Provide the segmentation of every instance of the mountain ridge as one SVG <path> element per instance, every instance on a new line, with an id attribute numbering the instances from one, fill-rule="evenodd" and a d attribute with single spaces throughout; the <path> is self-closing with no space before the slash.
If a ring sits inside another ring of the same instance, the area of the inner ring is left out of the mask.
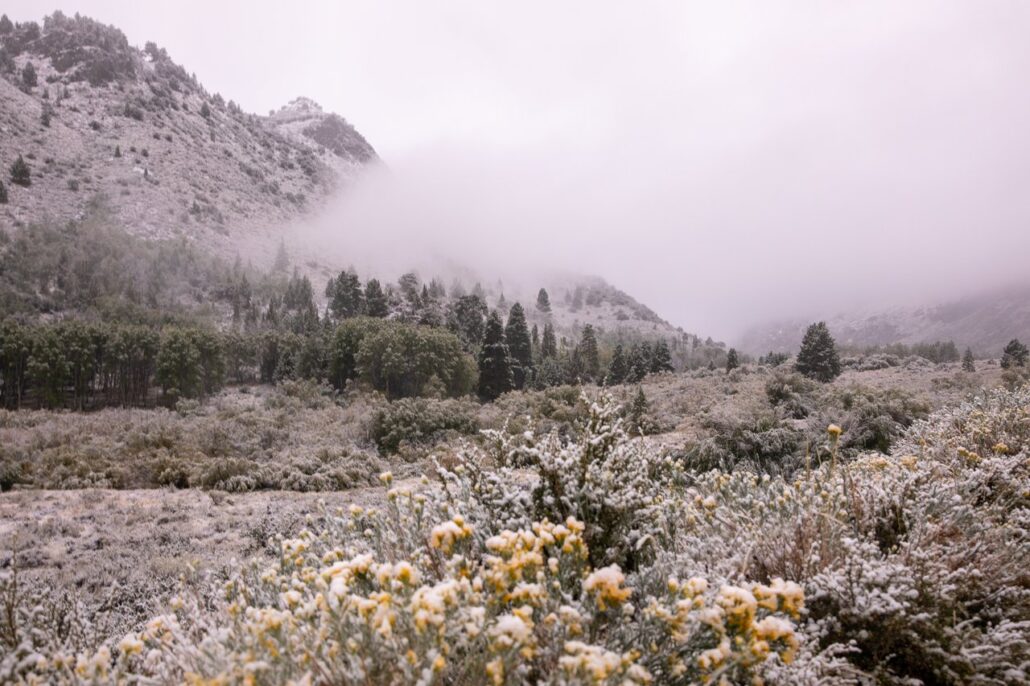
<path id="1" fill-rule="evenodd" d="M 380 162 L 374 148 L 342 116 L 324 112 L 312 99 L 299 98 L 268 117 L 245 113 L 235 102 L 207 92 L 198 80 L 152 42 L 142 49 L 132 47 L 119 29 L 79 16 L 69 17 L 57 11 L 41 23 L 20 23 L 0 35 L 0 127 L 4 140 L 0 160 L 5 171 L 20 155 L 30 165 L 32 185 L 9 188 L 9 204 L 0 208 L 0 223 L 16 226 L 46 218 L 61 220 L 80 218 L 89 204 L 105 197 L 115 219 L 131 232 L 147 237 L 189 236 L 230 248 L 225 238 L 235 232 L 244 234 L 282 224 L 313 209 L 367 166 Z"/>
<path id="2" fill-rule="evenodd" d="M 822 316 L 839 345 L 857 348 L 891 345 L 896 343 L 911 344 L 951 340 L 961 349 L 968 347 L 978 356 L 996 356 L 1013 337 L 1030 341 L 1030 283 L 1012 285 L 932 305 L 894 307 Z M 806 327 L 812 320 L 786 318 L 769 324 L 753 327 L 742 336 L 739 343 L 742 350 L 752 354 L 797 352 Z"/>

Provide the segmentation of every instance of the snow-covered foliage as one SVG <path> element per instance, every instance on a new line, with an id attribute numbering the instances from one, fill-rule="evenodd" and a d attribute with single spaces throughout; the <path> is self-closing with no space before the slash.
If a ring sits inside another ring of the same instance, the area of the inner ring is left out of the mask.
<path id="1" fill-rule="evenodd" d="M 603 396 L 592 403 L 580 437 L 568 443 L 553 435 L 491 433 L 488 448 L 469 447 L 438 473 L 440 484 L 413 489 L 394 487 L 387 473 L 385 506 L 377 511 L 357 507 L 329 516 L 326 525 L 281 542 L 277 564 L 235 569 L 214 595 L 181 593 L 164 614 L 127 636 L 91 641 L 88 631 L 64 631 L 6 576 L 0 584 L 9 608 L 0 622 L 0 679 L 25 682 L 350 683 L 762 683 L 803 684 L 902 683 L 1025 684 L 1030 663 L 1030 594 L 1026 580 L 1030 494 L 1030 388 L 992 392 L 913 425 L 892 453 L 836 459 L 848 430 L 832 424 L 825 439 L 831 460 L 810 465 L 790 480 L 743 471 L 689 474 L 645 443 L 625 436 L 614 402 Z"/>

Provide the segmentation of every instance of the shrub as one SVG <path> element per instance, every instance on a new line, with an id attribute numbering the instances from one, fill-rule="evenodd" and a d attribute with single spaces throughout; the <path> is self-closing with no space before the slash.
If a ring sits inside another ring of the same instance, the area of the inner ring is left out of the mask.
<path id="1" fill-rule="evenodd" d="M 852 386 L 839 390 L 833 390 L 824 400 L 823 420 L 816 425 L 822 428 L 835 420 L 843 429 L 840 448 L 847 455 L 852 455 L 865 451 L 875 451 L 886 454 L 890 451 L 892 444 L 916 420 L 925 418 L 929 412 L 929 406 L 908 392 L 901 389 L 891 389 L 881 390 L 859 386 Z"/>
<path id="2" fill-rule="evenodd" d="M 26 593 L 6 570 L 0 576 L 0 681 L 48 683 L 95 681 L 176 683 L 187 681 L 362 684 L 367 683 L 735 683 L 815 684 L 894 683 L 1025 683 L 1030 662 L 1030 594 L 1026 593 L 1027 485 L 1030 480 L 1030 389 L 989 392 L 912 424 L 890 455 L 868 454 L 847 463 L 832 461 L 790 479 L 741 471 L 688 475 L 643 441 L 630 441 L 621 429 L 620 410 L 606 397 L 593 404 L 579 440 L 568 443 L 555 434 L 490 432 L 491 448 L 465 447 L 454 470 L 437 469 L 438 486 L 412 491 L 381 475 L 388 489 L 381 509 L 350 508 L 279 544 L 279 559 L 214 575 L 209 594 L 180 593 L 165 612 L 128 634 L 99 640 L 89 621 L 55 601 L 52 589 Z M 832 425 L 826 432 L 833 451 L 841 433 Z"/>
<path id="3" fill-rule="evenodd" d="M 765 414 L 741 420 L 723 417 L 708 417 L 703 424 L 713 433 L 712 437 L 702 440 L 687 451 L 685 463 L 691 470 L 704 471 L 715 469 L 730 471 L 742 468 L 777 474 L 790 474 L 801 465 L 799 453 L 804 444 L 804 432 L 781 421 L 774 416 Z"/>
<path id="4" fill-rule="evenodd" d="M 12 165 L 10 169 L 11 179 L 12 183 L 25 187 L 31 186 L 31 169 L 20 154 L 17 159 Z"/>
<path id="5" fill-rule="evenodd" d="M 1000 363 L 1003 368 L 1007 369 L 1015 367 L 1026 367 L 1030 358 L 1030 350 L 1022 343 L 1018 339 L 1014 339 L 1006 345 Z"/>
<path id="6" fill-rule="evenodd" d="M 788 418 L 801 419 L 807 417 L 810 412 L 811 395 L 815 390 L 815 385 L 803 376 L 796 374 L 790 374 L 777 371 L 765 384 L 765 393 L 769 403 L 775 408 L 779 408 Z"/>
<path id="7" fill-rule="evenodd" d="M 381 451 L 388 453 L 397 453 L 403 443 L 414 444 L 429 444 L 449 434 L 469 435 L 479 430 L 474 414 L 475 404 L 456 400 L 403 399 L 388 403 L 373 415 L 371 430 L 372 438 Z"/>

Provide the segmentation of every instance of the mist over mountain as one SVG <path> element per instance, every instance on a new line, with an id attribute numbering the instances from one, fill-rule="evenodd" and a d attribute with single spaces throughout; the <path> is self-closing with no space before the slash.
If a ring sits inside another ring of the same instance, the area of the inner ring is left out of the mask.
<path id="1" fill-rule="evenodd" d="M 510 219 L 469 231 L 479 190 L 470 184 L 464 215 L 450 191 L 430 184 L 407 182 L 382 163 L 372 145 L 340 115 L 326 111 L 311 98 L 299 97 L 265 116 L 247 113 L 227 94 L 209 93 L 200 80 L 153 43 L 134 48 L 119 29 L 82 16 L 69 17 L 58 11 L 41 21 L 16 24 L 0 36 L 0 129 L 4 136 L 0 164 L 6 170 L 20 157 L 30 169 L 28 185 L 8 184 L 8 202 L 0 207 L 0 228 L 11 233 L 36 222 L 60 224 L 102 214 L 102 222 L 148 240 L 184 239 L 203 251 L 268 267 L 281 243 L 298 269 L 314 281 L 318 298 L 326 281 L 348 267 L 389 282 L 412 270 L 427 282 L 434 278 L 480 285 L 490 304 L 534 301 L 541 286 L 555 293 L 555 326 L 573 336 L 588 322 L 609 335 L 680 337 L 683 333 L 630 296 L 591 274 L 596 266 L 588 259 L 574 269 L 530 241 L 514 241 L 502 252 L 497 237 L 513 229 Z"/>
<path id="2" fill-rule="evenodd" d="M 838 344 L 853 348 L 887 346 L 900 343 L 908 345 L 938 341 L 952 341 L 961 349 L 968 347 L 978 356 L 998 356 L 1012 338 L 1030 339 L 1030 286 L 1017 284 L 1006 288 L 994 289 L 936 305 L 856 308 L 852 311 L 810 315 L 806 318 L 783 319 L 750 328 L 738 341 L 740 349 L 759 356 L 771 351 L 794 354 L 800 345 L 806 328 L 813 320 L 825 320 Z"/>

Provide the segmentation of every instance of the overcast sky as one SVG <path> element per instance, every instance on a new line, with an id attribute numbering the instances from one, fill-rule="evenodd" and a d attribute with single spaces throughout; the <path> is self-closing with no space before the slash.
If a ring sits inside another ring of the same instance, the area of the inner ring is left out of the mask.
<path id="1" fill-rule="evenodd" d="M 382 221 L 376 240 L 419 235 L 442 254 L 489 264 L 528 264 L 598 273 L 688 330 L 731 339 L 746 325 L 772 317 L 936 299 L 1026 276 L 1030 257 L 1030 3 L 1021 0 L 750 2 L 460 1 L 278 2 L 65 0 L 60 8 L 117 25 L 137 45 L 153 39 L 206 85 L 262 114 L 303 93 L 346 117 L 370 140 L 390 167 L 393 189 L 378 179 L 363 199 L 362 227 Z M 41 0 L 4 0 L 4 10 L 17 20 L 42 18 Z"/>

